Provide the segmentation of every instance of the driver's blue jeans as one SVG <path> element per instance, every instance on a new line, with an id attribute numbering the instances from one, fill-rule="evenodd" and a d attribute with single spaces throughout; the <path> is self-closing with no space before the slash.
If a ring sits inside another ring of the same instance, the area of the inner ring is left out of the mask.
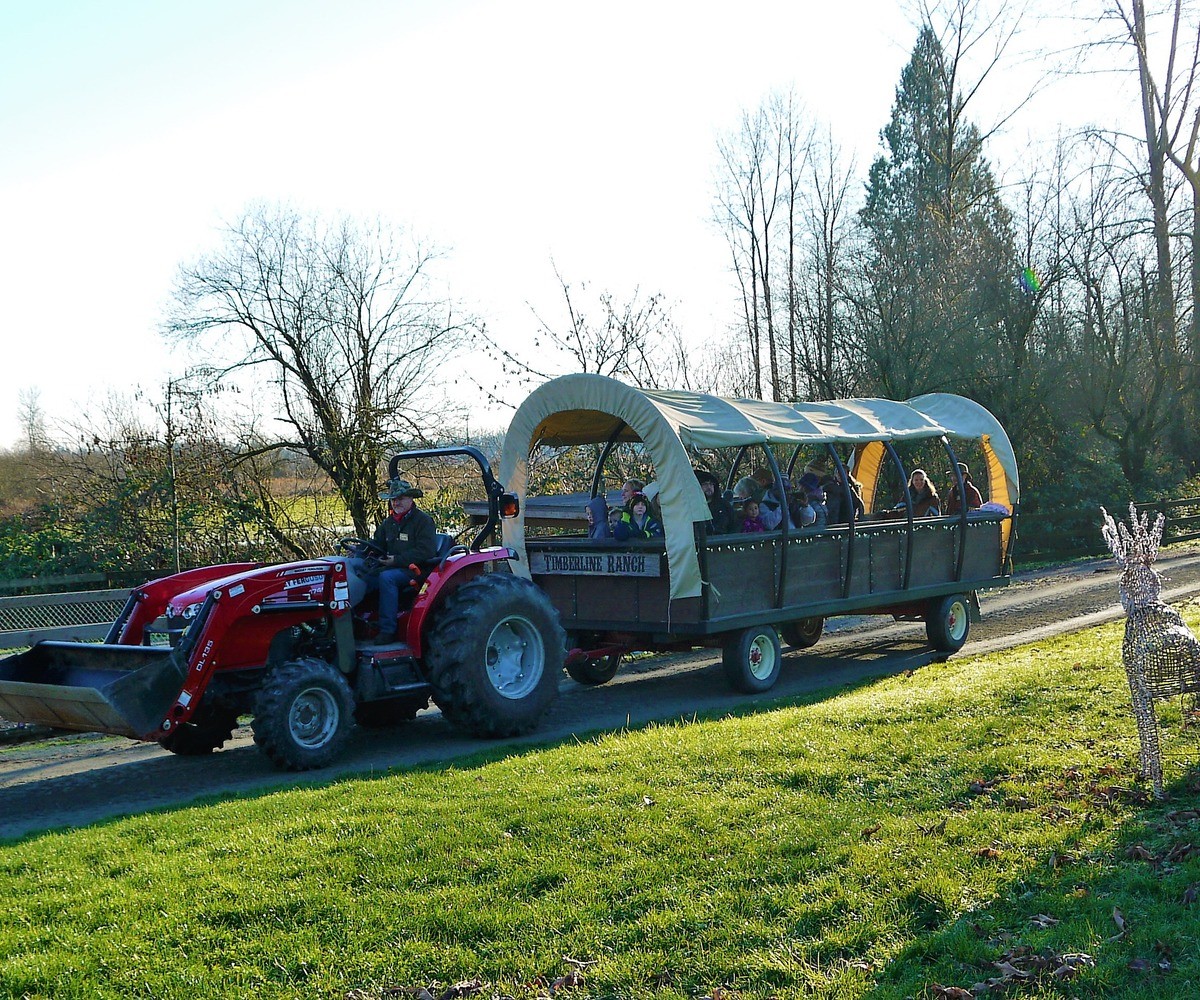
<path id="1" fill-rule="evenodd" d="M 397 629 L 397 619 L 399 608 L 399 598 L 402 591 L 409 589 L 415 575 L 409 568 L 388 568 L 380 571 L 376 576 L 368 578 L 368 592 L 378 589 L 379 595 L 379 621 L 381 631 L 394 633 Z"/>

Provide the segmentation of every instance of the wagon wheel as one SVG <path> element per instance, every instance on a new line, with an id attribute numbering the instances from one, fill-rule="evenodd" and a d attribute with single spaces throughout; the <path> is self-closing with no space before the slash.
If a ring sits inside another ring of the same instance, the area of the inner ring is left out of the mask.
<path id="1" fill-rule="evenodd" d="M 824 618 L 820 616 L 815 616 L 783 624 L 779 630 L 784 642 L 790 646 L 800 648 L 809 648 L 815 645 L 823 634 Z"/>
<path id="2" fill-rule="evenodd" d="M 776 682 L 780 673 L 782 657 L 779 636 L 774 627 L 767 625 L 749 628 L 731 634 L 726 638 L 723 648 L 723 666 L 730 685 L 736 690 L 747 693 L 759 693 L 769 690 Z"/>
<path id="3" fill-rule="evenodd" d="M 621 654 L 613 654 L 594 660 L 587 660 L 568 662 L 565 668 L 568 675 L 582 685 L 591 686 L 598 686 L 611 681 L 618 671 L 622 658 Z"/>
<path id="4" fill-rule="evenodd" d="M 966 640 L 970 626 L 968 604 L 965 595 L 950 595 L 931 601 L 926 616 L 926 630 L 928 640 L 935 649 L 942 652 L 952 653 L 960 650 Z"/>

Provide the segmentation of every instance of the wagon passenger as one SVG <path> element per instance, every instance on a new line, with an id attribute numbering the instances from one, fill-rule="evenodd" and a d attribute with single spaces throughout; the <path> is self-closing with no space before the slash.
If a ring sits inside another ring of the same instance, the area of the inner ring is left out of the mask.
<path id="1" fill-rule="evenodd" d="M 708 471 L 696 470 L 695 475 L 704 493 L 710 514 L 709 531 L 714 534 L 723 534 L 734 530 L 734 511 L 731 503 L 720 494 L 718 481 L 715 475 Z"/>
<path id="2" fill-rule="evenodd" d="M 663 537 L 663 526 L 650 515 L 650 503 L 643 493 L 634 493 L 625 511 L 621 513 L 614 525 L 614 537 L 619 541 Z"/>
<path id="3" fill-rule="evenodd" d="M 759 507 L 759 513 L 766 530 L 772 530 L 778 527 L 782 520 L 782 514 L 778 508 L 772 508 L 764 502 L 764 491 L 761 485 L 752 477 L 743 477 L 734 486 L 734 502 L 743 504 L 748 501 L 753 500 Z"/>
<path id="4" fill-rule="evenodd" d="M 808 505 L 812 512 L 811 525 L 812 530 L 817 531 L 824 530 L 828 525 L 829 512 L 826 505 L 826 493 L 817 474 L 813 472 L 805 472 L 799 483 L 807 495 Z"/>
<path id="5" fill-rule="evenodd" d="M 814 529 L 816 515 L 806 490 L 801 486 L 793 493 L 789 509 L 789 513 L 793 524 L 797 526 L 803 531 L 810 531 Z"/>
<path id="6" fill-rule="evenodd" d="M 645 482 L 635 479 L 629 479 L 622 484 L 620 505 L 610 509 L 608 515 L 610 522 L 610 527 L 615 527 L 615 523 L 628 508 L 629 503 L 634 494 L 641 493 L 645 488 Z"/>
<path id="7" fill-rule="evenodd" d="M 956 464 L 962 477 L 966 502 L 966 507 L 968 511 L 979 509 L 983 504 L 981 495 L 971 478 L 967 464 L 960 462 Z M 954 477 L 954 471 L 946 471 L 946 476 L 951 478 L 951 484 L 949 488 L 944 512 L 948 515 L 958 514 L 962 509 L 962 504 L 959 497 L 957 481 Z"/>
<path id="8" fill-rule="evenodd" d="M 596 496 L 591 499 L 585 507 L 585 515 L 588 526 L 588 538 L 605 540 L 612 537 L 612 529 L 608 521 L 607 502 L 603 496 Z"/>
<path id="9" fill-rule="evenodd" d="M 753 478 L 762 490 L 760 505 L 763 511 L 764 522 L 771 528 L 778 527 L 788 515 L 785 493 L 781 494 L 776 488 L 774 476 L 770 469 L 763 467 L 758 467 L 753 474 Z M 789 517 L 788 528 L 793 527 Z M 772 520 L 777 522 L 771 525 Z"/>
<path id="10" fill-rule="evenodd" d="M 828 515 L 827 523 L 831 525 L 849 523 L 852 510 L 856 519 L 861 519 L 865 512 L 865 505 L 862 496 L 862 484 L 847 472 L 847 483 L 843 484 L 840 472 L 834 471 L 829 484 L 825 486 L 826 504 Z M 848 485 L 848 498 L 846 485 Z"/>
<path id="11" fill-rule="evenodd" d="M 761 508 L 758 501 L 748 498 L 743 505 L 743 518 L 741 528 L 742 533 L 754 533 L 765 532 L 767 529 L 761 516 Z"/>
<path id="12" fill-rule="evenodd" d="M 908 483 L 908 491 L 912 500 L 914 518 L 930 516 L 939 516 L 941 499 L 924 470 L 919 468 L 912 471 Z M 906 505 L 902 494 L 896 505 L 896 509 L 903 509 Z"/>

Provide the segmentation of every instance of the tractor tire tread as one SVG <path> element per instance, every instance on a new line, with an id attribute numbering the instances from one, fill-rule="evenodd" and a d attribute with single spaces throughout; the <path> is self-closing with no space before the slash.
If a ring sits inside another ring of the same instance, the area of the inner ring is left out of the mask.
<path id="1" fill-rule="evenodd" d="M 450 594 L 436 616 L 425 642 L 427 677 L 433 689 L 433 699 L 449 722 L 473 735 L 488 738 L 504 738 L 522 735 L 535 728 L 556 697 L 564 655 L 565 634 L 559 624 L 557 612 L 543 591 L 530 581 L 510 573 L 490 573 L 472 579 Z M 482 629 L 490 629 L 489 618 L 494 617 L 493 608 L 519 594 L 531 604 L 531 609 L 544 618 L 549 634 L 543 636 L 546 674 L 538 688 L 522 701 L 534 700 L 534 710 L 504 716 L 483 699 L 469 675 L 475 671 L 460 666 L 471 662 L 473 655 L 470 647 L 476 642 Z"/>

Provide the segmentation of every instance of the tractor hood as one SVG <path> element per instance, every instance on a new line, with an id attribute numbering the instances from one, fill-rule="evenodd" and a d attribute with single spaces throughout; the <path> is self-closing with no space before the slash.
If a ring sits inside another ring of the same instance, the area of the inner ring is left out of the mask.
<path id="1" fill-rule="evenodd" d="M 331 575 L 340 569 L 344 571 L 346 559 L 331 557 L 287 564 L 258 567 L 209 580 L 177 593 L 167 601 L 166 613 L 169 618 L 190 620 L 199 613 L 210 593 L 218 590 L 222 595 L 235 598 L 248 594 L 263 605 L 291 605 L 297 602 L 326 601 L 332 596 L 340 599 L 342 595 L 329 595 L 328 588 Z"/>

